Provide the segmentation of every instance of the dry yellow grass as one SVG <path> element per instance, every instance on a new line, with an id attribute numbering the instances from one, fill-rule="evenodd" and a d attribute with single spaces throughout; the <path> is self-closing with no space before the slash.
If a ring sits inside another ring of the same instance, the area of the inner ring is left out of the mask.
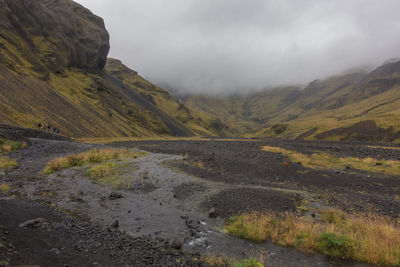
<path id="1" fill-rule="evenodd" d="M 237 236 L 249 239 L 258 242 L 262 242 L 268 240 L 283 246 L 292 246 L 307 252 L 319 252 L 334 257 L 345 259 L 352 259 L 358 261 L 381 265 L 389 265 L 396 266 L 400 264 L 400 229 L 385 218 L 369 215 L 349 216 L 338 210 L 329 210 L 321 213 L 319 219 L 315 220 L 311 218 L 301 217 L 291 213 L 286 213 L 282 215 L 271 214 L 251 213 L 236 217 L 230 219 L 226 228 L 228 233 Z"/>
<path id="2" fill-rule="evenodd" d="M 218 256 L 209 255 L 202 257 L 202 261 L 207 263 L 211 266 L 217 266 L 238 267 L 265 267 L 262 263 L 251 257 L 250 258 L 239 261 L 235 261 L 234 259 L 224 256 Z"/>
<path id="3" fill-rule="evenodd" d="M 0 154 L 0 170 L 3 169 L 7 169 L 12 168 L 18 165 L 16 161 L 17 160 L 11 159 L 8 157 Z"/>
<path id="4" fill-rule="evenodd" d="M 205 169 L 205 166 L 203 162 L 199 160 L 198 160 L 194 162 L 193 165 L 194 167 L 202 169 Z"/>
<path id="5" fill-rule="evenodd" d="M 230 266 L 232 265 L 234 261 L 230 258 L 225 256 L 220 256 L 208 255 L 202 257 L 202 261 L 206 262 L 207 263 L 212 266 Z"/>
<path id="6" fill-rule="evenodd" d="M 309 155 L 304 154 L 297 152 L 293 150 L 289 150 L 278 147 L 264 146 L 261 148 L 265 151 L 277 153 L 281 153 L 289 158 L 293 162 L 301 162 L 303 166 L 310 168 L 317 169 L 345 169 L 349 164 L 352 168 L 364 171 L 382 173 L 393 175 L 400 175 L 400 161 L 390 160 L 379 160 L 368 157 L 369 158 L 361 158 L 349 157 L 337 158 L 323 152 L 316 153 Z"/>
<path id="7" fill-rule="evenodd" d="M 142 152 L 132 151 L 125 149 L 93 149 L 88 151 L 78 154 L 67 155 L 67 156 L 57 158 L 49 162 L 42 172 L 45 174 L 50 174 L 56 171 L 71 167 L 77 166 L 81 166 L 86 165 L 92 163 L 99 163 L 106 160 L 117 159 L 125 157 L 136 157 L 145 156 L 147 152 Z"/>

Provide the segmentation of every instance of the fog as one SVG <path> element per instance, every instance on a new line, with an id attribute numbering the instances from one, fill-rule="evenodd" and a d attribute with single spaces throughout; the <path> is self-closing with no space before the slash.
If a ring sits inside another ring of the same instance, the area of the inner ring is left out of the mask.
<path id="1" fill-rule="evenodd" d="M 111 50 L 109 56 L 120 59 L 128 66 L 151 81 L 160 84 L 167 84 L 171 87 L 187 92 L 208 92 L 221 93 L 261 89 L 279 85 L 302 84 L 350 69 L 362 66 L 376 67 L 389 58 L 400 57 L 400 0 L 336 0 L 332 1 L 310 0 L 160 0 L 75 0 L 104 19 L 111 38 Z"/>

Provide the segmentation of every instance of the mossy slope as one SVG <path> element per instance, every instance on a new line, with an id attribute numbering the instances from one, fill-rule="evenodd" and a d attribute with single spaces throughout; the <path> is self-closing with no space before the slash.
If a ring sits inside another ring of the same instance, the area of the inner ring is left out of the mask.
<path id="1" fill-rule="evenodd" d="M 370 73 L 363 71 L 356 71 L 331 77 L 325 80 L 317 80 L 312 82 L 302 90 L 297 87 L 291 87 L 277 88 L 253 94 L 222 97 L 196 96 L 191 95 L 184 98 L 185 102 L 190 108 L 202 110 L 213 114 L 227 122 L 243 137 L 255 137 L 276 136 L 290 138 L 345 140 L 392 141 L 398 140 L 400 135 L 400 61 L 393 61 L 384 64 Z"/>
<path id="2" fill-rule="evenodd" d="M 156 87 L 124 66 L 122 80 L 115 73 L 115 69 L 107 72 L 103 69 L 106 63 L 109 46 L 109 37 L 102 20 L 80 5 L 69 0 L 40 1 L 36 0 L 30 1 L 20 0 L 12 1 L 0 0 L 0 14 L 3 19 L 0 24 L 0 122 L 8 124 L 35 128 L 38 121 L 47 122 L 60 129 L 63 134 L 79 137 L 160 136 L 191 136 L 195 133 L 214 135 L 224 133 L 226 127 L 216 119 L 207 115 L 195 113 L 176 101 L 160 88 Z"/>

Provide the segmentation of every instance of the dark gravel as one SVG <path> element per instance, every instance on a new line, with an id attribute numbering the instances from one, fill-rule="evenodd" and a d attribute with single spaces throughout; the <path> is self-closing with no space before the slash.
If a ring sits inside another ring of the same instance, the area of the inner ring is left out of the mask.
<path id="1" fill-rule="evenodd" d="M 189 254 L 172 248 L 169 241 L 163 240 L 155 240 L 147 237 L 133 238 L 115 229 L 106 229 L 86 223 L 75 220 L 44 205 L 13 199 L 11 200 L 0 200 L 0 223 L 3 227 L 2 231 L 7 233 L 8 240 L 14 247 L 11 252 L 11 265 L 67 266 L 204 266 L 206 265 L 195 260 L 200 255 Z M 36 228 L 19 228 L 20 223 L 40 217 L 45 219 L 46 223 Z"/>
<path id="2" fill-rule="evenodd" d="M 271 190 L 261 189 L 244 188 L 240 189 L 232 189 L 223 191 L 213 196 L 207 201 L 201 204 L 208 210 L 215 207 L 217 215 L 224 218 L 230 217 L 253 211 L 259 212 L 276 211 L 274 212 L 296 211 L 296 207 L 302 198 L 297 194 L 285 193 Z"/>
<path id="3" fill-rule="evenodd" d="M 362 157 L 366 156 L 379 159 L 400 159 L 400 150 L 395 150 L 368 148 L 367 145 L 389 145 L 354 142 L 295 141 L 269 139 L 260 141 L 158 141 L 124 142 L 113 144 L 124 147 L 137 146 L 143 149 L 153 152 L 184 155 L 188 155 L 187 163 L 175 162 L 174 166 L 190 174 L 209 180 L 231 184 L 257 185 L 293 189 L 304 190 L 316 195 L 330 205 L 339 207 L 349 212 L 372 212 L 384 215 L 397 219 L 400 215 L 400 202 L 394 197 L 399 194 L 400 178 L 396 176 L 389 176 L 380 174 L 360 172 L 353 169 L 335 170 L 315 170 L 306 168 L 300 164 L 291 162 L 283 154 L 261 151 L 263 145 L 277 146 L 294 150 L 304 153 L 314 153 L 322 150 L 335 156 L 357 156 Z M 194 162 L 201 161 L 205 168 L 196 168 Z"/>
<path id="4" fill-rule="evenodd" d="M 206 188 L 206 187 L 200 184 L 196 183 L 185 183 L 175 187 L 173 191 L 174 193 L 174 197 L 180 200 L 183 200 L 199 192 L 203 192 Z"/>

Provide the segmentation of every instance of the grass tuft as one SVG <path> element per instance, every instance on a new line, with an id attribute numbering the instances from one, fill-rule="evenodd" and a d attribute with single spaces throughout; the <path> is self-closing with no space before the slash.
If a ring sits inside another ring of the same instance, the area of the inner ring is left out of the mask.
<path id="1" fill-rule="evenodd" d="M 21 142 L 6 140 L 0 138 L 0 171 L 5 169 L 9 169 L 18 166 L 18 165 L 15 159 L 11 159 L 7 156 L 5 154 L 9 153 L 17 149 L 21 149 L 27 145 L 25 142 Z"/>
<path id="2" fill-rule="evenodd" d="M 203 258 L 202 260 L 212 266 L 242 267 L 264 267 L 264 265 L 252 257 L 239 261 L 237 261 L 231 258 L 229 258 L 225 256 L 220 256 L 216 257 L 216 256 L 209 255 L 204 257 Z"/>
<path id="3" fill-rule="evenodd" d="M 3 183 L 1 184 L 0 185 L 0 192 L 4 194 L 8 194 L 10 190 L 10 186 L 8 184 L 4 183 Z"/>
<path id="4" fill-rule="evenodd" d="M 272 214 L 251 213 L 231 218 L 227 222 L 226 230 L 229 234 L 258 242 L 262 242 L 268 240 L 283 246 L 292 246 L 306 252 L 319 252 L 337 258 L 348 259 L 380 265 L 389 265 L 396 266 L 400 264 L 400 229 L 384 217 L 380 217 L 368 215 L 348 216 L 341 211 L 337 210 L 332 210 L 320 213 L 318 219 L 314 220 L 311 218 L 297 216 L 292 213 L 286 213 L 282 215 Z"/>
<path id="5" fill-rule="evenodd" d="M 289 150 L 278 147 L 264 146 L 261 148 L 265 151 L 276 153 L 281 153 L 289 158 L 293 162 L 301 162 L 303 166 L 314 169 L 346 169 L 350 166 L 355 169 L 371 172 L 382 173 L 393 175 L 400 175 L 400 161 L 392 160 L 379 160 L 371 158 L 361 158 L 349 157 L 337 158 L 330 155 L 326 153 L 321 152 L 308 155 L 297 152 L 293 150 Z"/>
<path id="6" fill-rule="evenodd" d="M 0 153 L 9 153 L 15 150 L 23 148 L 27 146 L 26 142 L 22 142 L 6 140 L 0 138 Z"/>
<path id="7" fill-rule="evenodd" d="M 147 152 L 142 152 L 132 151 L 125 149 L 94 149 L 78 154 L 67 155 L 67 156 L 57 158 L 49 162 L 42 172 L 45 174 L 50 174 L 56 171 L 62 170 L 71 167 L 78 166 L 82 166 L 93 163 L 101 163 L 101 162 L 113 159 L 118 159 L 126 157 L 135 158 L 147 155 Z"/>
<path id="8" fill-rule="evenodd" d="M 18 165 L 15 159 L 10 159 L 10 158 L 6 156 L 4 156 L 0 154 L 0 170 L 5 169 L 9 169 L 17 166 Z"/>
<path id="9" fill-rule="evenodd" d="M 263 267 L 265 266 L 253 258 L 251 256 L 249 259 L 245 259 L 241 261 L 237 262 L 232 266 L 236 267 Z"/>
<path id="10" fill-rule="evenodd" d="M 88 169 L 87 173 L 90 179 L 102 185 L 109 186 L 118 189 L 124 189 L 129 188 L 132 181 L 136 178 L 129 173 L 138 167 L 132 165 L 128 165 L 125 163 L 119 163 L 107 162 L 100 165 L 95 165 Z M 125 172 L 128 170 L 128 173 Z"/>

